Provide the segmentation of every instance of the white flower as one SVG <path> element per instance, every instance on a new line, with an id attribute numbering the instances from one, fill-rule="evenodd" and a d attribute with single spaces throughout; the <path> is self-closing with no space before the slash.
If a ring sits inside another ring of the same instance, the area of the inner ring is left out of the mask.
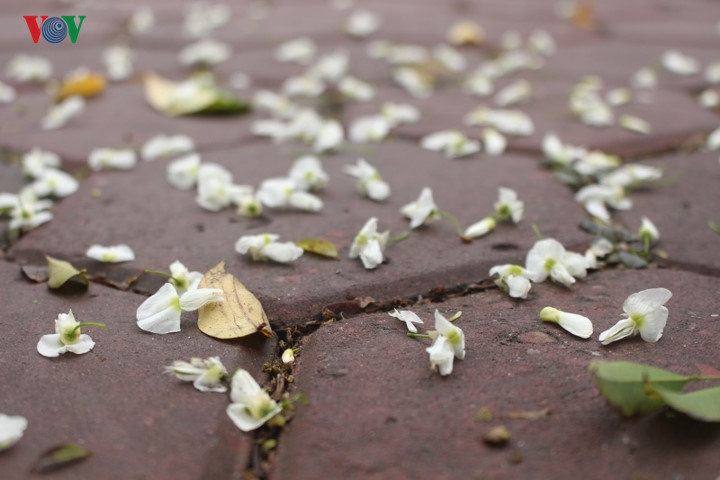
<path id="1" fill-rule="evenodd" d="M 654 70 L 650 68 L 646 67 L 640 69 L 632 76 L 631 80 L 631 84 L 634 88 L 641 89 L 654 89 L 657 85 L 657 76 Z"/>
<path id="2" fill-rule="evenodd" d="M 243 431 L 248 432 L 256 429 L 282 411 L 282 407 L 273 400 L 266 391 L 262 389 L 249 373 L 242 369 L 238 369 L 233 376 L 231 383 L 231 397 L 232 403 L 227 407 L 226 412 L 235 425 Z"/>
<path id="3" fill-rule="evenodd" d="M 485 152 L 490 155 L 501 155 L 505 150 L 507 146 L 507 139 L 493 127 L 483 128 L 482 135 L 482 139 Z"/>
<path id="4" fill-rule="evenodd" d="M 417 323 L 421 324 L 424 323 L 415 313 L 409 310 L 403 310 L 399 311 L 396 309 L 393 310 L 395 311 L 387 313 L 392 317 L 396 318 L 401 321 L 405 322 L 406 326 L 409 331 L 413 333 L 417 333 L 417 327 L 413 324 Z"/>
<path id="5" fill-rule="evenodd" d="M 433 86 L 431 78 L 410 67 L 403 67 L 395 70 L 393 74 L 393 78 L 395 82 L 411 95 L 417 98 L 428 98 L 433 93 Z"/>
<path id="6" fill-rule="evenodd" d="M 352 259 L 360 257 L 365 269 L 374 269 L 383 262 L 383 253 L 386 247 L 389 231 L 378 233 L 377 228 L 378 219 L 372 216 L 365 224 L 355 238 L 352 245 L 348 256 Z"/>
<path id="7" fill-rule="evenodd" d="M 86 334 L 82 334 L 80 328 L 83 324 L 77 322 L 71 310 L 68 314 L 60 313 L 55 321 L 55 333 L 51 334 L 43 335 L 37 345 L 37 349 L 40 354 L 46 357 L 56 357 L 67 352 L 71 352 L 77 354 L 83 354 L 89 352 L 93 348 L 95 344 L 91 337 Z"/>
<path id="8" fill-rule="evenodd" d="M 206 288 L 197 288 L 197 284 L 193 284 L 187 291 L 180 296 L 172 283 L 165 283 L 157 292 L 142 303 L 137 310 L 136 315 L 138 327 L 148 332 L 162 334 L 171 333 L 180 331 L 181 311 L 194 311 L 208 303 L 223 301 L 223 293 L 222 289 Z"/>
<path id="9" fill-rule="evenodd" d="M 102 56 L 109 79 L 115 81 L 127 79 L 133 74 L 133 52 L 128 46 L 117 45 L 106 48 L 103 52 Z"/>
<path id="10" fill-rule="evenodd" d="M 325 126 L 326 122 L 314 109 L 306 108 L 301 110 L 291 118 L 286 128 L 286 134 L 289 138 L 293 138 L 308 143 L 314 142 L 318 137 L 321 130 Z"/>
<path id="11" fill-rule="evenodd" d="M 349 64 L 349 57 L 347 52 L 339 50 L 335 52 L 325 55 L 318 60 L 309 70 L 310 74 L 334 83 L 337 82 L 346 75 Z"/>
<path id="12" fill-rule="evenodd" d="M 615 186 L 619 186 L 625 188 L 635 188 L 645 183 L 655 181 L 662 177 L 662 170 L 656 167 L 639 164 L 624 164 L 623 166 L 613 171 L 602 176 L 600 179 L 601 184 Z"/>
<path id="13" fill-rule="evenodd" d="M 498 200 L 494 203 L 495 214 L 500 221 L 511 219 L 513 223 L 517 224 L 521 221 L 524 210 L 524 202 L 518 199 L 517 194 L 514 190 L 504 187 L 498 187 Z"/>
<path id="14" fill-rule="evenodd" d="M 49 168 L 59 168 L 61 164 L 61 159 L 56 153 L 45 151 L 36 147 L 23 155 L 22 161 L 23 173 L 28 176 L 34 178 L 38 178 L 42 175 L 43 171 Z"/>
<path id="15" fill-rule="evenodd" d="M 23 435 L 28 423 L 26 418 L 21 416 L 11 416 L 4 414 L 0 414 L 0 451 L 2 451 L 9 448 L 19 441 Z"/>
<path id="16" fill-rule="evenodd" d="M 530 272 L 532 281 L 537 283 L 542 282 L 549 276 L 552 280 L 563 284 L 568 287 L 572 285 L 576 281 L 574 277 L 581 278 L 585 277 L 587 265 L 583 257 L 576 253 L 566 251 L 563 245 L 554 239 L 549 238 L 537 241 L 528 253 L 526 259 L 526 269 Z"/>
<path id="17" fill-rule="evenodd" d="M 502 107 L 514 105 L 527 101 L 530 97 L 532 90 L 530 82 L 523 79 L 521 79 L 509 84 L 497 93 L 494 98 L 495 104 Z"/>
<path id="18" fill-rule="evenodd" d="M 518 265 L 509 264 L 493 266 L 489 272 L 489 276 L 499 275 L 494 281 L 498 287 L 507 292 L 512 297 L 526 299 L 531 286 L 530 279 L 532 274 L 524 268 Z"/>
<path id="19" fill-rule="evenodd" d="M 438 370 L 441 375 L 448 375 L 453 371 L 453 358 L 464 359 L 465 353 L 465 341 L 464 334 L 460 328 L 454 325 L 438 312 L 438 310 L 434 312 L 436 331 L 428 332 L 434 340 L 432 345 L 426 349 L 430 356 L 431 368 Z"/>
<path id="20" fill-rule="evenodd" d="M 549 306 L 542 309 L 540 313 L 540 318 L 544 321 L 558 324 L 564 329 L 574 335 L 586 339 L 592 336 L 593 330 L 592 322 L 587 317 L 577 314 L 564 312 Z"/>
<path id="21" fill-rule="evenodd" d="M 135 259 L 134 253 L 128 245 L 124 244 L 120 244 L 108 247 L 95 244 L 90 247 L 86 252 L 87 257 L 106 263 L 118 263 L 132 261 Z"/>
<path id="22" fill-rule="evenodd" d="M 286 364 L 290 364 L 294 362 L 295 360 L 295 353 L 293 349 L 292 348 L 288 348 L 283 351 L 283 352 L 281 356 L 281 360 Z"/>
<path id="23" fill-rule="evenodd" d="M 65 99 L 51 108 L 41 121 L 41 128 L 44 130 L 54 130 L 62 127 L 73 117 L 79 114 L 84 109 L 85 103 L 84 99 L 79 96 L 70 96 Z"/>
<path id="24" fill-rule="evenodd" d="M 211 39 L 203 39 L 187 46 L 180 51 L 178 58 L 181 64 L 185 66 L 212 66 L 223 62 L 230 58 L 231 54 L 231 50 L 229 46 L 224 43 Z"/>
<path id="25" fill-rule="evenodd" d="M 351 141 L 358 143 L 366 143 L 383 141 L 390 131 L 390 125 L 385 117 L 378 115 L 361 117 L 354 120 L 350 127 L 349 134 Z"/>
<path id="26" fill-rule="evenodd" d="M 54 196 L 57 197 L 66 197 L 76 192 L 78 188 L 78 182 L 74 177 L 63 171 L 51 168 L 46 168 L 30 186 L 38 197 Z"/>
<path id="27" fill-rule="evenodd" d="M 605 96 L 607 103 L 613 106 L 621 106 L 626 104 L 630 102 L 632 98 L 632 95 L 630 90 L 626 88 L 616 88 L 609 91 Z"/>
<path id="28" fill-rule="evenodd" d="M 615 247 L 610 241 L 603 237 L 599 237 L 594 240 L 589 248 L 585 252 L 584 256 L 588 269 L 594 269 L 598 268 L 598 259 L 606 256 L 613 251 Z"/>
<path id="29" fill-rule="evenodd" d="M 416 201 L 407 204 L 401 208 L 401 213 L 405 216 L 410 219 L 410 228 L 413 229 L 418 227 L 434 219 L 439 218 L 439 215 L 437 207 L 433 199 L 433 195 L 431 189 L 428 187 L 424 187 Z"/>
<path id="30" fill-rule="evenodd" d="M 283 118 L 292 118 L 298 111 L 298 107 L 286 97 L 268 90 L 260 90 L 255 93 L 253 97 L 253 106 L 258 110 L 265 111 L 276 117 Z"/>
<path id="31" fill-rule="evenodd" d="M 490 126 L 505 134 L 517 136 L 530 136 L 534 131 L 534 124 L 528 115 L 519 110 L 492 110 L 485 107 L 481 107 L 466 115 L 465 119 L 465 123 L 469 125 L 477 125 Z"/>
<path id="32" fill-rule="evenodd" d="M 701 106 L 705 108 L 712 109 L 720 105 L 720 93 L 713 89 L 706 89 L 699 94 L 698 98 L 698 102 Z"/>
<path id="33" fill-rule="evenodd" d="M 214 163 L 202 163 L 198 169 L 196 202 L 202 208 L 206 210 L 216 212 L 228 207 L 231 203 L 235 189 L 232 173 L 222 166 Z"/>
<path id="34" fill-rule="evenodd" d="M 17 229 L 30 230 L 38 226 L 51 220 L 53 216 L 51 212 L 47 211 L 54 203 L 50 200 L 39 200 L 32 188 L 25 188 L 16 196 L 12 196 L 3 209 L 10 209 L 10 213 L 11 219 L 8 226 L 11 231 Z"/>
<path id="35" fill-rule="evenodd" d="M 227 391 L 227 388 L 220 382 L 228 373 L 225 367 L 217 356 L 204 359 L 194 357 L 188 362 L 177 360 L 170 366 L 165 367 L 165 373 L 175 374 L 177 378 L 183 381 L 191 381 L 196 389 L 203 392 L 217 392 L 222 393 Z"/>
<path id="36" fill-rule="evenodd" d="M 264 180 L 258 189 L 256 196 L 259 201 L 266 206 L 272 208 L 292 208 L 312 212 L 317 212 L 321 210 L 323 206 L 322 200 L 316 196 L 307 192 L 298 189 L 297 183 L 291 178 L 278 177 Z"/>
<path id="37" fill-rule="evenodd" d="M 586 151 L 580 147 L 576 147 L 568 145 L 567 147 L 571 149 L 576 149 L 575 153 L 570 154 L 576 156 L 577 160 L 572 167 L 577 173 L 587 176 L 594 176 L 618 167 L 622 163 L 619 157 L 599 151 Z"/>
<path id="38" fill-rule="evenodd" d="M 415 106 L 408 104 L 401 104 L 386 102 L 381 106 L 381 114 L 388 122 L 391 128 L 403 123 L 414 123 L 418 121 L 420 117 L 420 112 Z"/>
<path id="39" fill-rule="evenodd" d="M 16 92 L 13 87 L 2 82 L 0 82 L 0 103 L 4 104 L 8 104 L 15 100 L 16 96 Z"/>
<path id="40" fill-rule="evenodd" d="M 618 124 L 623 128 L 630 131 L 643 134 L 647 134 L 651 133 L 652 129 L 650 124 L 645 120 L 635 116 L 625 114 L 620 116 L 618 120 Z"/>
<path id="41" fill-rule="evenodd" d="M 348 17 L 345 23 L 345 32 L 355 37 L 365 37 L 375 32 L 379 27 L 381 22 L 379 16 L 367 10 L 357 10 Z"/>
<path id="42" fill-rule="evenodd" d="M 231 12 L 229 6 L 222 4 L 208 4 L 200 2 L 190 4 L 185 11 L 185 19 L 184 28 L 185 32 L 191 36 L 199 38 L 207 35 L 217 28 L 228 22 Z"/>
<path id="43" fill-rule="evenodd" d="M 306 191 L 315 191 L 322 190 L 329 180 L 328 174 L 323 169 L 322 163 L 317 157 L 310 155 L 305 155 L 295 160 L 287 176 L 294 180 L 297 188 Z"/>
<path id="44" fill-rule="evenodd" d="M 627 198 L 625 189 L 620 186 L 600 184 L 591 184 L 580 189 L 575 196 L 576 201 L 584 206 L 587 212 L 593 216 L 605 222 L 610 222 L 610 214 L 607 209 L 606 205 L 618 210 L 627 210 L 633 207 L 631 199 Z"/>
<path id="45" fill-rule="evenodd" d="M 199 154 L 191 154 L 178 159 L 168 164 L 166 171 L 166 180 L 173 186 L 182 190 L 189 190 L 193 188 L 197 182 L 198 172 L 201 164 L 201 160 Z"/>
<path id="46" fill-rule="evenodd" d="M 132 169 L 136 165 L 137 159 L 135 151 L 128 149 L 99 148 L 92 150 L 89 156 L 88 163 L 92 170 L 97 171 L 109 169 L 128 170 Z"/>
<path id="47" fill-rule="evenodd" d="M 556 51 L 556 44 L 552 36 L 546 30 L 534 30 L 529 36 L 527 40 L 528 47 L 530 50 L 541 54 L 547 56 L 553 55 Z"/>
<path id="48" fill-rule="evenodd" d="M 480 151 L 480 145 L 478 141 L 468 139 L 462 132 L 455 130 L 446 130 L 437 132 L 424 136 L 421 140 L 421 146 L 426 149 L 436 151 L 443 151 L 448 158 L 456 158 L 473 154 Z"/>
<path id="49" fill-rule="evenodd" d="M 468 227 L 467 227 L 463 234 L 463 238 L 472 239 L 481 237 L 492 231 L 496 227 L 497 221 L 492 217 L 486 217 Z"/>
<path id="50" fill-rule="evenodd" d="M 318 131 L 313 146 L 313 150 L 316 152 L 324 152 L 336 149 L 342 145 L 344 138 L 344 132 L 340 123 L 335 120 L 329 120 L 324 122 Z"/>
<path id="51" fill-rule="evenodd" d="M 391 64 L 397 64 L 408 65 L 421 63 L 427 61 L 429 56 L 427 51 L 423 46 L 408 44 L 390 44 L 386 50 L 384 58 Z M 382 47 L 378 49 L 382 51 Z M 375 45 L 379 45 L 376 42 Z"/>
<path id="52" fill-rule="evenodd" d="M 361 158 L 359 158 L 356 165 L 349 165 L 345 167 L 345 172 L 350 175 L 358 179 L 356 187 L 357 191 L 375 201 L 382 201 L 388 198 L 390 194 L 390 187 L 388 183 L 384 181 L 376 168 Z"/>
<path id="53" fill-rule="evenodd" d="M 373 86 L 368 83 L 351 76 L 345 76 L 340 82 L 337 89 L 348 98 L 359 101 L 368 101 L 373 99 L 375 94 Z"/>
<path id="54" fill-rule="evenodd" d="M 148 6 L 140 6 L 134 10 L 129 20 L 128 27 L 131 34 L 135 35 L 144 33 L 151 29 L 155 24 L 155 17 L 152 9 Z"/>
<path id="55" fill-rule="evenodd" d="M 494 91 L 494 85 L 488 75 L 483 72 L 474 72 L 467 77 L 464 82 L 463 85 L 464 90 L 468 93 L 482 97 L 489 95 Z"/>
<path id="56" fill-rule="evenodd" d="M 459 72 L 464 71 L 467 67 L 467 62 L 462 54 L 457 50 L 447 45 L 438 45 L 432 50 L 433 57 L 441 63 L 448 70 L 452 72 Z"/>
<path id="57" fill-rule="evenodd" d="M 182 263 L 176 260 L 169 266 L 171 277 L 170 281 L 175 287 L 178 295 L 182 295 L 184 293 L 194 285 L 197 285 L 203 277 L 202 273 L 198 271 L 191 271 Z"/>
<path id="58" fill-rule="evenodd" d="M 8 63 L 6 72 L 8 77 L 18 82 L 42 82 L 48 79 L 52 73 L 53 69 L 52 64 L 49 60 L 43 57 L 18 54 L 11 59 Z"/>
<path id="59" fill-rule="evenodd" d="M 312 39 L 305 37 L 295 39 L 285 42 L 278 46 L 275 50 L 275 59 L 280 62 L 294 62 L 304 64 L 309 64 L 316 51 L 316 46 Z"/>
<path id="60" fill-rule="evenodd" d="M 651 220 L 643 216 L 641 220 L 641 226 L 638 232 L 640 239 L 650 244 L 658 241 L 660 237 L 660 234 L 657 228 Z"/>
<path id="61" fill-rule="evenodd" d="M 652 288 L 630 295 L 625 301 L 623 307 L 625 319 L 620 320 L 617 324 L 600 334 L 599 339 L 602 344 L 606 345 L 620 339 L 640 333 L 642 339 L 648 342 L 656 342 L 661 338 L 668 316 L 668 309 L 663 306 L 672 296 L 671 292 L 664 288 Z"/>
<path id="62" fill-rule="evenodd" d="M 235 250 L 242 255 L 250 254 L 253 260 L 258 261 L 263 261 L 272 260 L 279 263 L 288 263 L 297 260 L 303 253 L 303 249 L 292 242 L 277 242 L 279 235 L 266 233 L 257 235 L 246 235 L 239 238 L 235 244 Z"/>
<path id="63" fill-rule="evenodd" d="M 692 75 L 698 73 L 700 68 L 698 60 L 682 53 L 676 50 L 668 50 L 663 53 L 661 60 L 663 67 L 670 72 L 679 75 Z"/>
<path id="64" fill-rule="evenodd" d="M 157 135 L 147 140 L 143 145 L 141 149 L 141 155 L 144 160 L 154 160 L 158 158 L 172 156 L 192 152 L 195 147 L 194 141 L 189 137 L 185 135 Z"/>
<path id="65" fill-rule="evenodd" d="M 249 191 L 244 191 L 241 189 L 237 189 L 233 195 L 232 202 L 237 206 L 236 213 L 242 216 L 253 218 L 262 215 L 262 204 L 252 192 L 251 187 Z"/>
<path id="66" fill-rule="evenodd" d="M 325 90 L 325 84 L 322 79 L 314 75 L 308 74 L 304 74 L 306 75 L 294 76 L 286 79 L 282 86 L 283 93 L 289 97 L 305 97 L 312 98 L 321 95 Z"/>

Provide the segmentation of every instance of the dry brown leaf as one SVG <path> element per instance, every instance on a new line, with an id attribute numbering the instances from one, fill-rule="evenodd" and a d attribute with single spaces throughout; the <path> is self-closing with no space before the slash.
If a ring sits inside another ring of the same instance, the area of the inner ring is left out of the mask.
<path id="1" fill-rule="evenodd" d="M 581 28 L 592 32 L 597 31 L 597 24 L 593 5 L 589 3 L 580 2 L 573 5 L 572 13 L 569 20 L 575 25 Z"/>
<path id="2" fill-rule="evenodd" d="M 107 79 L 101 74 L 92 72 L 88 72 L 81 75 L 71 77 L 63 82 L 60 86 L 56 94 L 56 101 L 61 101 L 66 98 L 72 96 L 76 96 L 89 97 L 94 96 L 104 91 L 107 85 Z"/>
<path id="3" fill-rule="evenodd" d="M 198 310 L 198 328 L 206 335 L 221 339 L 230 339 L 243 337 L 258 332 L 268 337 L 272 337 L 273 335 L 268 319 L 258 299 L 240 282 L 232 274 L 225 272 L 225 262 L 223 261 L 206 273 L 199 284 L 198 288 L 220 288 L 223 292 L 224 300 L 205 305 Z"/>
<path id="4" fill-rule="evenodd" d="M 515 419 L 538 420 L 547 416 L 550 414 L 550 409 L 546 408 L 541 410 L 535 411 L 514 411 L 508 412 L 504 415 L 506 418 Z"/>

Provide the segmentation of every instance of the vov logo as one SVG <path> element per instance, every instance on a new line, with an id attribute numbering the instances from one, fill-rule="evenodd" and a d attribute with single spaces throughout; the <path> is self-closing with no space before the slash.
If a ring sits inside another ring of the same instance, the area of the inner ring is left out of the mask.
<path id="1" fill-rule="evenodd" d="M 38 24 L 38 15 L 23 15 L 26 22 L 31 36 L 34 43 L 38 43 L 41 34 L 46 41 L 54 44 L 62 42 L 68 35 L 73 44 L 75 44 L 84 20 L 87 17 L 84 15 L 78 16 L 80 22 L 76 23 L 76 16 L 65 15 L 58 17 L 39 16 L 41 20 Z"/>

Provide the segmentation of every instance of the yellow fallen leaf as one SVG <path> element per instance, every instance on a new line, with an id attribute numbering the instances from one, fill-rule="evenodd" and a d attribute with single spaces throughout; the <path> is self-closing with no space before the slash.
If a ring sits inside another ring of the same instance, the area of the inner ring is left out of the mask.
<path id="1" fill-rule="evenodd" d="M 575 25 L 581 28 L 592 32 L 597 31 L 598 25 L 595 17 L 595 13 L 592 3 L 578 2 L 573 5 L 570 17 L 570 21 Z"/>
<path id="2" fill-rule="evenodd" d="M 66 261 L 57 259 L 46 255 L 46 259 L 48 264 L 48 284 L 49 288 L 59 288 L 72 278 L 77 276 L 79 282 L 86 286 L 88 285 L 88 281 L 85 269 L 80 270 L 76 269 L 73 265 Z"/>
<path id="3" fill-rule="evenodd" d="M 235 113 L 242 113 L 249 110 L 249 105 L 222 91 L 215 86 L 211 77 L 199 75 L 182 82 L 173 82 L 153 73 L 149 73 L 144 77 L 145 95 L 148 102 L 151 106 L 160 112 L 172 116 L 208 113 L 222 114 Z"/>
<path id="4" fill-rule="evenodd" d="M 225 262 L 223 261 L 206 273 L 199 284 L 198 288 L 218 288 L 223 291 L 224 301 L 206 304 L 198 310 L 198 328 L 206 335 L 221 339 L 230 339 L 243 337 L 258 332 L 268 337 L 272 337 L 273 333 L 266 315 L 259 300 L 240 282 L 232 274 L 225 272 Z"/>
<path id="5" fill-rule="evenodd" d="M 338 258 L 337 249 L 331 242 L 319 239 L 309 238 L 293 242 L 305 251 L 331 258 Z"/>
<path id="6" fill-rule="evenodd" d="M 474 22 L 469 20 L 462 20 L 451 26 L 447 33 L 447 39 L 449 43 L 459 46 L 470 45 L 479 45 L 483 43 L 485 39 L 485 33 L 481 26 Z"/>
<path id="7" fill-rule="evenodd" d="M 65 80 L 60 86 L 55 95 L 57 102 L 61 101 L 68 97 L 73 96 L 91 97 L 100 93 L 107 87 L 107 80 L 102 74 L 91 72 L 84 72 L 84 73 L 73 76 Z"/>

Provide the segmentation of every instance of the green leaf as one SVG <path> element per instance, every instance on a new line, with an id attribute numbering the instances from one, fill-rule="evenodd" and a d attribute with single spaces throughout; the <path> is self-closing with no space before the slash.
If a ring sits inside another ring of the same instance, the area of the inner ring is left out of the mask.
<path id="1" fill-rule="evenodd" d="M 666 404 L 676 411 L 681 412 L 697 420 L 708 422 L 720 422 L 720 387 L 709 388 L 686 393 L 679 392 L 665 385 L 657 384 L 649 381 L 645 384 L 651 394 L 655 394 L 661 398 Z"/>
<path id="2" fill-rule="evenodd" d="M 338 258 L 337 249 L 331 242 L 319 239 L 307 238 L 309 239 L 304 239 L 294 242 L 294 243 L 305 251 L 331 258 Z"/>
<path id="3" fill-rule="evenodd" d="M 62 444 L 47 450 L 41 454 L 32 468 L 32 471 L 36 473 L 46 473 L 82 460 L 90 456 L 92 452 L 79 445 L 73 444 Z"/>
<path id="4" fill-rule="evenodd" d="M 232 114 L 245 113 L 251 110 L 248 103 L 242 101 L 222 91 L 216 90 L 217 98 L 213 103 L 203 109 L 198 111 L 199 114 Z"/>
<path id="5" fill-rule="evenodd" d="M 648 381 L 661 386 L 672 392 L 680 392 L 683 387 L 693 377 L 686 377 L 669 371 L 646 365 L 630 362 L 619 361 L 621 362 L 593 362 L 589 368 L 595 373 L 597 386 L 601 393 L 610 404 L 620 409 L 623 415 L 628 416 L 650 413 L 661 408 L 666 404 L 664 400 L 655 396 L 648 396 L 644 383 Z"/>
<path id="6" fill-rule="evenodd" d="M 46 259 L 48 263 L 48 286 L 51 288 L 59 288 L 72 278 L 77 277 L 78 281 L 85 286 L 89 285 L 85 269 L 81 270 L 76 269 L 73 265 L 66 261 L 57 259 L 46 255 Z"/>

